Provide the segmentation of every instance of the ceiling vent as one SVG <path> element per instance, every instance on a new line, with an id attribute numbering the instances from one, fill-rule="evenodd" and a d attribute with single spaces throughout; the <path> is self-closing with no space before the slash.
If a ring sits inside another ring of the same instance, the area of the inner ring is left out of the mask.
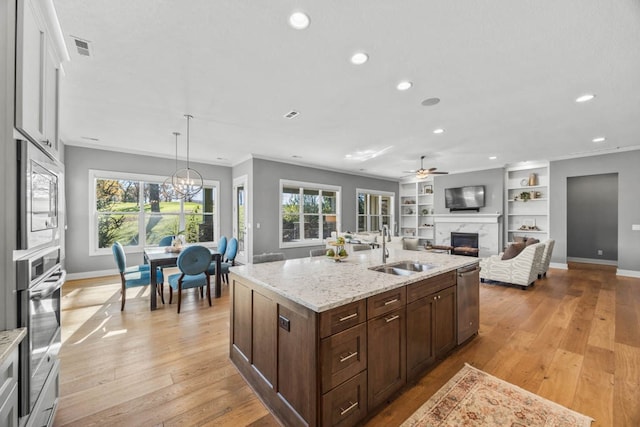
<path id="1" fill-rule="evenodd" d="M 284 115 L 283 117 L 288 119 L 292 119 L 299 115 L 300 113 L 292 110 Z"/>
<path id="2" fill-rule="evenodd" d="M 87 57 L 91 56 L 90 45 L 88 41 L 77 38 L 74 38 L 74 42 L 77 49 L 78 54 L 82 56 L 87 56 Z"/>

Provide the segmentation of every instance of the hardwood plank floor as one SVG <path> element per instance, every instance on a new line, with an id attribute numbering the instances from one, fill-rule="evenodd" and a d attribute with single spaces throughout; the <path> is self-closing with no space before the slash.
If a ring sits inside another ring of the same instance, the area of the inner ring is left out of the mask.
<path id="1" fill-rule="evenodd" d="M 62 310 L 63 344 L 61 351 L 61 398 L 54 426 L 279 426 L 229 361 L 229 291 L 224 285 L 222 298 L 214 299 L 212 308 L 194 292 L 186 292 L 180 316 L 176 312 L 176 305 L 167 304 L 152 312 L 148 310 L 149 289 L 130 289 L 124 313 L 120 312 L 118 276 L 70 282 L 63 288 Z M 573 264 L 569 270 L 552 270 L 529 290 L 497 285 L 481 284 L 481 323 L 479 336 L 455 352 L 416 383 L 408 386 L 402 396 L 392 401 L 367 422 L 366 426 L 395 426 L 403 422 L 467 362 L 489 373 L 596 419 L 593 427 L 640 426 L 640 279 L 617 277 L 611 268 L 581 268 Z"/>

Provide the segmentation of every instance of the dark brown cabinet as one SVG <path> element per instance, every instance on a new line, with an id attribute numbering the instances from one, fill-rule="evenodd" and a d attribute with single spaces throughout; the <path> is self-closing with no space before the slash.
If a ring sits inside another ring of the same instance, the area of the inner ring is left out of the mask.
<path id="1" fill-rule="evenodd" d="M 451 286 L 438 292 L 422 297 L 407 305 L 407 378 L 413 378 L 434 363 L 438 358 L 455 347 L 456 343 L 456 286 Z"/>

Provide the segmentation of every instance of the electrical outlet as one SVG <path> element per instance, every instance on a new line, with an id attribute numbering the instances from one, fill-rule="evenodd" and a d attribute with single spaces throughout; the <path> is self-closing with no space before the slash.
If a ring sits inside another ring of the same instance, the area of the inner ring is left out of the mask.
<path id="1" fill-rule="evenodd" d="M 598 256 L 602 256 L 603 254 L 603 250 L 599 249 L 598 251 L 597 249 L 597 254 Z"/>

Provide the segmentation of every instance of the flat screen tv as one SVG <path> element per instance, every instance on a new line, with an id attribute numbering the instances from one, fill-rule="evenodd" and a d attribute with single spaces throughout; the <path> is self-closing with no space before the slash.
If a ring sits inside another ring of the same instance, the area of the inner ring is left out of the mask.
<path id="1" fill-rule="evenodd" d="M 485 206 L 485 186 L 481 185 L 482 186 L 469 186 L 454 188 L 445 188 L 445 206 L 452 211 L 457 210 L 478 210 L 480 208 Z"/>

